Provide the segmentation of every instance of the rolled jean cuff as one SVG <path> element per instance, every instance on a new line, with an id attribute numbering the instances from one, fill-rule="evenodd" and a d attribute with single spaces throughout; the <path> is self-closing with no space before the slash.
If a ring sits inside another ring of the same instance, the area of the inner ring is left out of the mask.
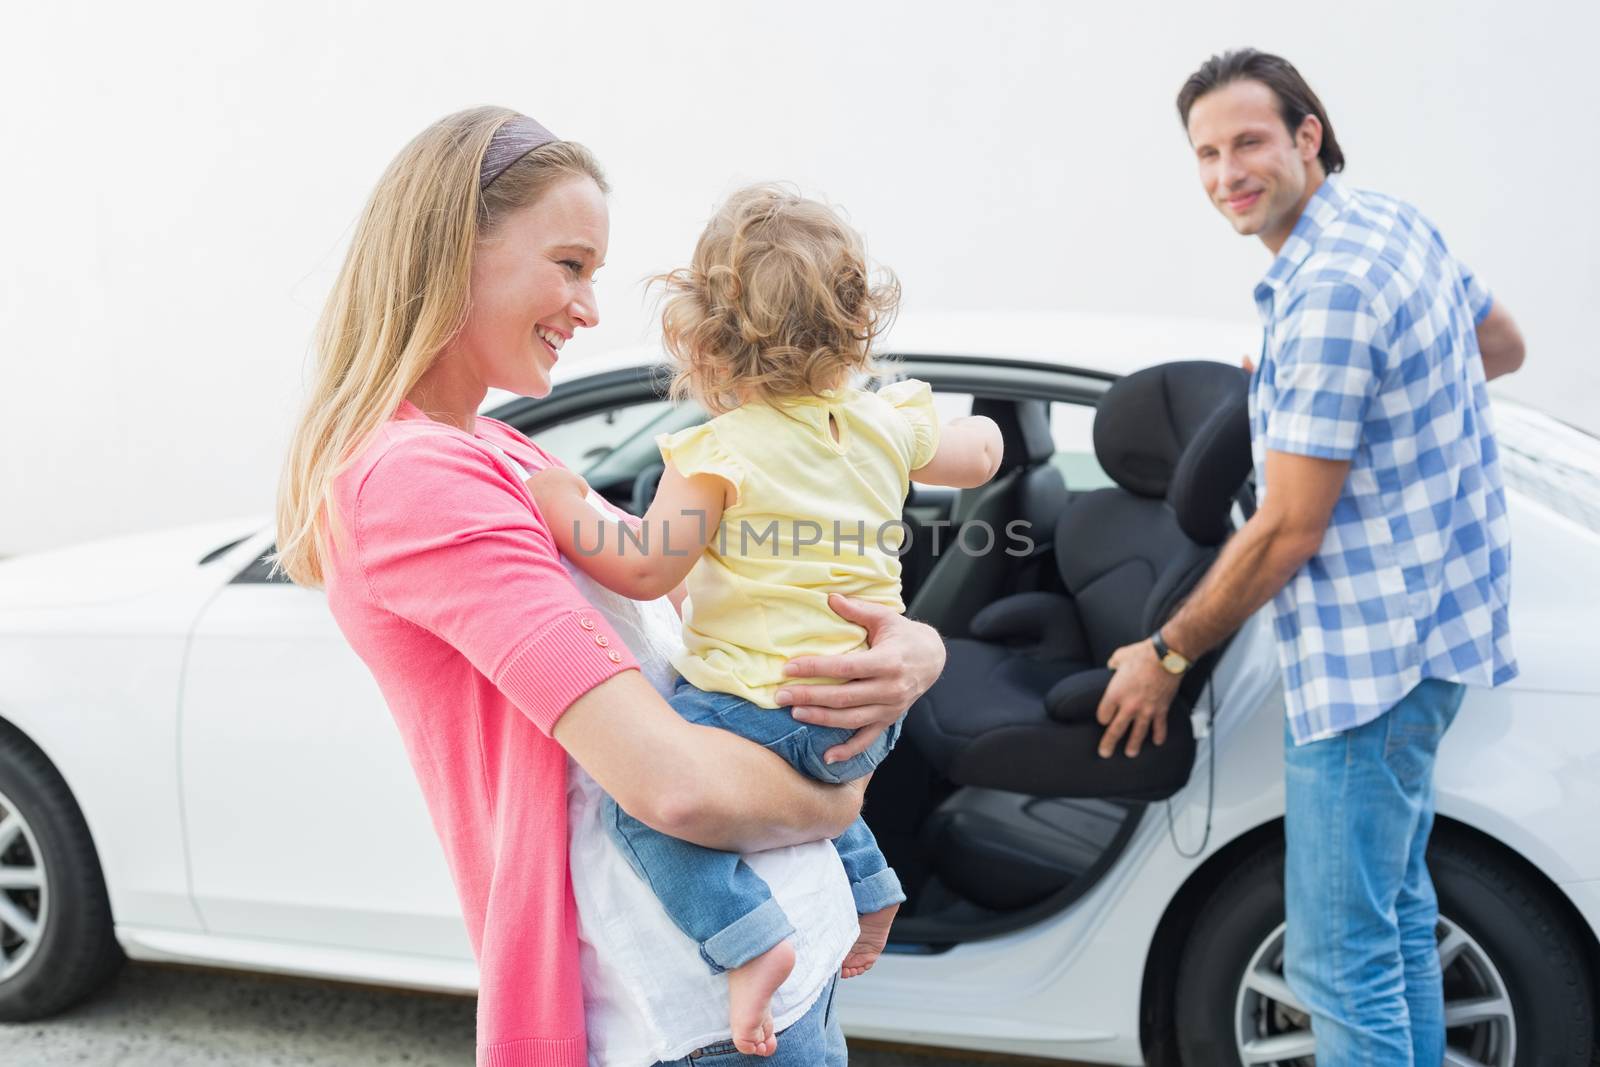
<path id="1" fill-rule="evenodd" d="M 735 968 L 766 952 L 794 933 L 794 929 L 776 900 L 770 898 L 699 945 L 700 954 L 715 973 Z"/>
<path id="2" fill-rule="evenodd" d="M 857 914 L 871 914 L 893 905 L 905 902 L 907 898 L 895 871 L 888 867 L 851 885 Z"/>

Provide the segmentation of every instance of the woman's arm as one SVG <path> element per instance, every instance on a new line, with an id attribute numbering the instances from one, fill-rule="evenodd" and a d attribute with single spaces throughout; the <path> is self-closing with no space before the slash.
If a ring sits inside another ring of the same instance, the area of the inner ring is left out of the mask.
<path id="1" fill-rule="evenodd" d="M 679 716 L 636 671 L 626 671 L 604 681 L 579 698 L 558 719 L 551 734 L 625 811 L 660 832 L 707 847 L 736 852 L 755 851 L 839 836 L 858 817 L 865 778 L 842 787 L 821 784 L 801 776 L 776 755 L 727 731 L 691 724 Z"/>
<path id="2" fill-rule="evenodd" d="M 555 724 L 553 735 L 628 814 L 663 832 L 714 849 L 749 851 L 838 836 L 858 815 L 866 777 L 840 786 L 823 785 L 802 777 L 774 754 L 728 732 L 686 723 L 632 670 L 599 684 L 572 704 Z M 861 752 L 931 686 L 944 667 L 944 645 L 936 631 L 878 604 L 834 595 L 829 604 L 839 615 L 868 629 L 869 649 L 841 656 L 798 658 L 785 667 L 790 676 L 849 679 L 837 685 L 788 687 L 778 695 L 801 721 L 856 730 L 854 737 L 824 754 L 832 762 Z"/>
<path id="3" fill-rule="evenodd" d="M 562 564 L 552 537 L 517 484 L 506 479 L 487 451 L 455 436 L 429 434 L 404 439 L 389 448 L 367 474 L 353 509 L 355 564 L 382 608 L 436 635 L 462 654 L 539 728 L 564 745 L 629 812 L 667 832 L 716 847 L 761 848 L 839 835 L 857 816 L 863 782 L 841 787 L 810 782 L 762 747 L 725 732 L 687 724 L 644 681 L 617 631 L 580 593 Z"/>

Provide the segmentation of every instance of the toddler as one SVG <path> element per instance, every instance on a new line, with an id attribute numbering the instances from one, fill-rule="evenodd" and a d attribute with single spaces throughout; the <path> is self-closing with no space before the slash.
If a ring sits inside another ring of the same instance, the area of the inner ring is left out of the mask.
<path id="1" fill-rule="evenodd" d="M 527 483 L 563 555 L 600 584 L 634 599 L 654 599 L 687 588 L 674 708 L 690 722 L 727 729 L 769 748 L 810 778 L 840 784 L 872 773 L 901 731 L 899 722 L 852 757 L 828 764 L 824 754 L 851 738 L 851 731 L 800 723 L 774 697 L 785 684 L 827 684 L 837 679 L 785 678 L 784 665 L 791 657 L 842 654 L 864 647 L 864 630 L 829 609 L 830 593 L 857 597 L 903 610 L 898 555 L 907 531 L 900 519 L 910 480 L 965 489 L 985 484 L 998 469 L 1003 443 L 994 421 L 975 416 L 938 425 L 928 384 L 907 379 L 871 392 L 850 386 L 856 376 L 874 371 L 871 345 L 891 319 L 899 296 L 894 280 L 872 283 L 861 238 L 828 206 L 762 185 L 735 193 L 716 213 L 697 244 L 691 266 L 665 275 L 664 341 L 677 366 L 672 395 L 697 399 L 714 417 L 703 425 L 657 438 L 666 470 L 641 526 L 624 526 L 587 505 L 584 480 L 560 467 L 538 473 Z M 790 925 L 765 884 L 739 857 L 674 839 L 645 826 L 611 803 L 606 823 L 620 849 L 713 970 L 729 974 L 731 1037 L 741 1053 L 766 1056 L 776 1049 L 769 1001 L 795 964 Z M 843 962 L 842 977 L 858 976 L 876 962 L 904 893 L 864 821 L 859 820 L 835 841 L 860 913 L 860 937 Z"/>

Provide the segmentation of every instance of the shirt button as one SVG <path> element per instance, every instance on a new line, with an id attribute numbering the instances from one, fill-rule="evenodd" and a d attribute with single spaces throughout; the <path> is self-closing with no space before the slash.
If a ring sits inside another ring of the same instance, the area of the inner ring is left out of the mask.
<path id="1" fill-rule="evenodd" d="M 609 644 L 609 640 L 607 636 L 603 634 L 597 634 L 595 638 L 596 644 L 602 647 L 607 647 Z"/>
<path id="2" fill-rule="evenodd" d="M 619 652 L 615 650 L 610 650 L 607 655 L 611 662 L 616 663 L 620 663 L 622 657 Z"/>
<path id="3" fill-rule="evenodd" d="M 595 624 L 592 619 L 585 617 L 581 618 L 579 623 L 580 627 L 586 630 L 595 630 Z"/>

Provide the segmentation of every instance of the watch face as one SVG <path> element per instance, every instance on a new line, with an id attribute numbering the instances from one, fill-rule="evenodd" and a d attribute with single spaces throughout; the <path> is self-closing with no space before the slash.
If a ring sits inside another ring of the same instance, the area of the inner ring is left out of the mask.
<path id="1" fill-rule="evenodd" d="M 1188 664 L 1179 654 L 1170 651 L 1160 660 L 1163 668 L 1173 674 L 1182 674 L 1186 669 Z"/>

